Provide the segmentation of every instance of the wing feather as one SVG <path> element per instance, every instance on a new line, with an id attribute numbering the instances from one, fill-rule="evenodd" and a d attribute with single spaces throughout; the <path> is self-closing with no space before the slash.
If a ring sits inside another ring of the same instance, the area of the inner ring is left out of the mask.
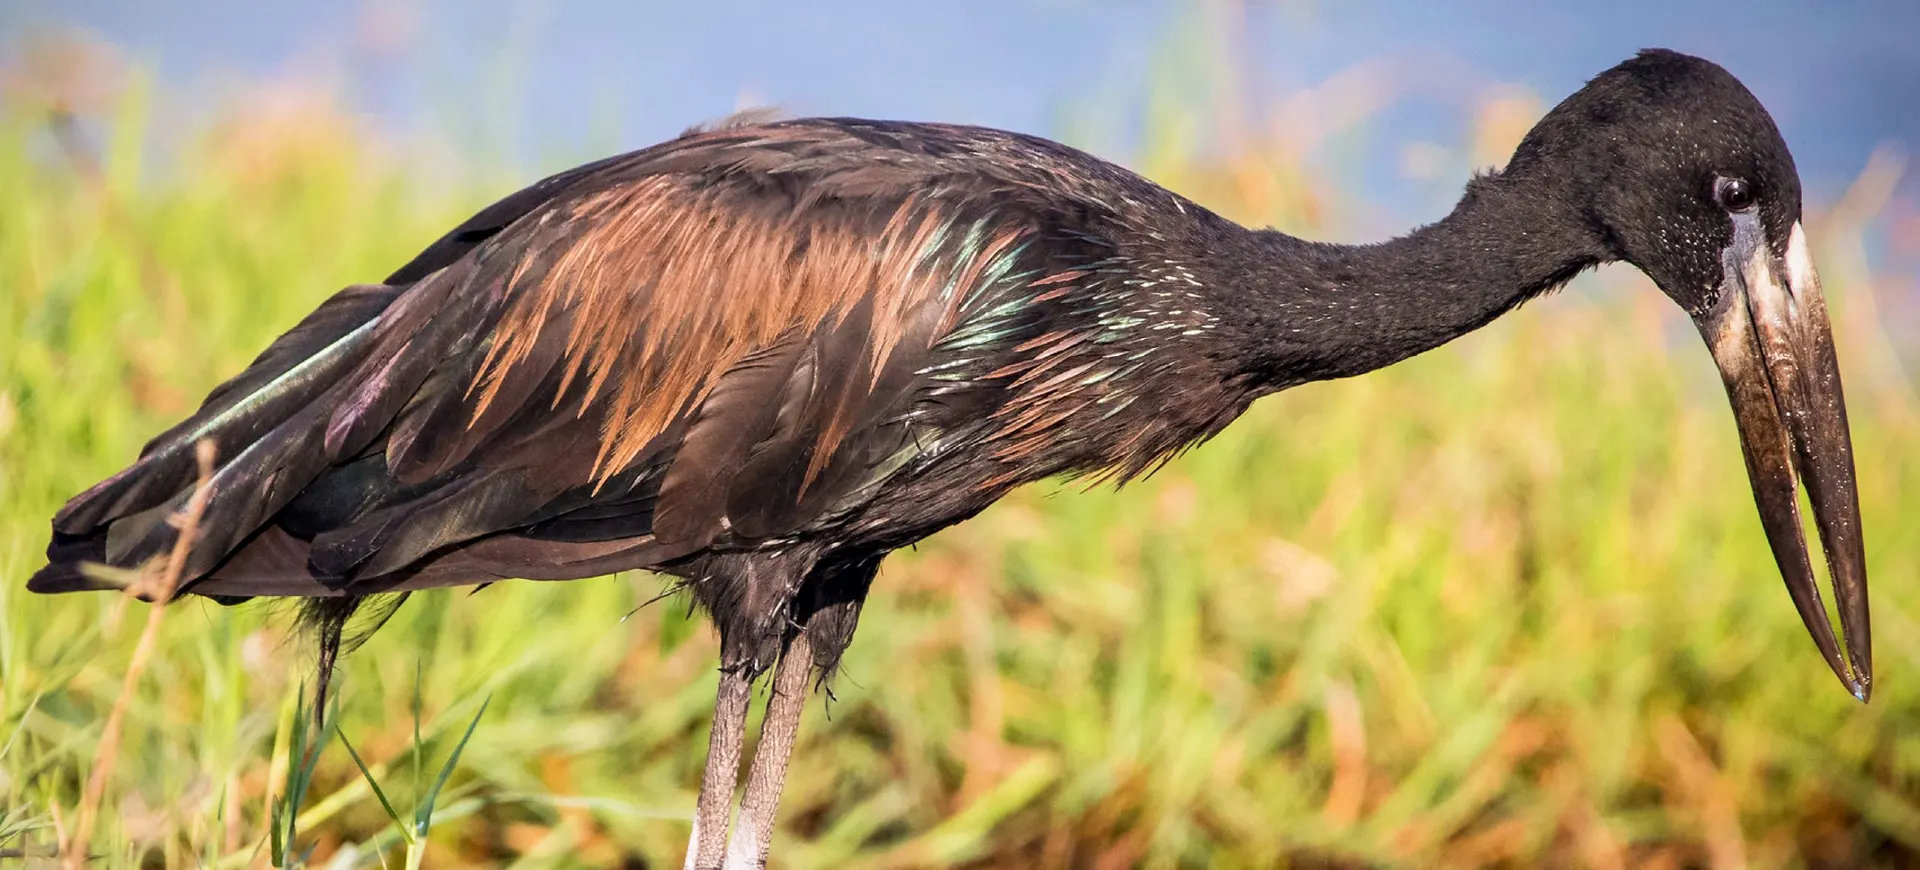
<path id="1" fill-rule="evenodd" d="M 556 579 L 663 563 L 709 547 L 747 547 L 800 532 L 898 467 L 933 358 L 955 350 L 954 335 L 1018 337 L 1039 327 L 1003 311 L 1084 275 L 1088 257 L 1058 267 L 1058 254 L 1032 253 L 1046 233 L 1099 208 L 1082 202 L 1066 217 L 983 163 L 963 171 L 941 158 L 935 127 L 922 136 L 828 122 L 712 130 L 555 176 L 485 209 L 393 275 L 403 286 L 343 292 L 212 397 L 199 416 L 157 440 L 146 460 L 68 505 L 49 556 L 104 552 L 111 563 L 137 563 L 170 545 L 172 531 L 158 519 L 185 497 L 186 471 L 173 454 L 209 425 L 225 447 L 202 541 L 189 564 L 204 594 L 359 594 L 520 576 Z M 77 583 L 73 570 L 57 567 L 58 583 Z"/>

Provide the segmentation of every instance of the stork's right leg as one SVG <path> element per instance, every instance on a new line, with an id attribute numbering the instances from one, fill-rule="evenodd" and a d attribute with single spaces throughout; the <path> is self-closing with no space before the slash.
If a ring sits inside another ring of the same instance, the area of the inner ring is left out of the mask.
<path id="1" fill-rule="evenodd" d="M 750 769 L 738 821 L 727 850 L 726 870 L 757 870 L 766 866 L 778 806 L 790 757 L 808 695 L 808 682 L 813 673 L 814 654 L 811 641 L 804 629 L 794 637 L 781 659 L 775 674 L 757 751 Z"/>
<path id="2" fill-rule="evenodd" d="M 694 823 L 684 866 L 688 870 L 720 870 L 724 856 L 751 692 L 751 679 L 748 668 L 738 666 L 721 672 L 708 749 Z"/>

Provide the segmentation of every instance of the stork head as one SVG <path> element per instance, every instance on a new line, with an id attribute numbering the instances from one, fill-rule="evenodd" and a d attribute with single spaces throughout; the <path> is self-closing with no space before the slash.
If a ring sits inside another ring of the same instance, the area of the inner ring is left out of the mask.
<path id="1" fill-rule="evenodd" d="M 1801 222 L 1801 187 L 1793 158 L 1769 113 L 1737 79 L 1714 63 L 1674 52 L 1648 51 L 1605 72 L 1550 112 L 1518 148 L 1511 167 L 1547 162 L 1587 167 L 1570 196 L 1609 256 L 1638 266 L 1691 316 L 1720 369 L 1737 423 L 1752 487 L 1771 548 L 1799 614 L 1833 671 L 1856 697 L 1866 700 L 1872 681 L 1867 578 L 1849 427 L 1826 306 Z M 1803 485 L 1814 516 L 1836 600 L 1844 652 L 1825 609 L 1801 521 L 1798 496 Z"/>

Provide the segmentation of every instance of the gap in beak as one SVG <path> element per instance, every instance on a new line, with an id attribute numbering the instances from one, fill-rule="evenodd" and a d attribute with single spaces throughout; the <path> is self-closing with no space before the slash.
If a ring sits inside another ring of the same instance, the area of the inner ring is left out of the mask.
<path id="1" fill-rule="evenodd" d="M 1841 659 L 1858 681 L 1860 674 L 1851 654 L 1851 648 L 1844 640 L 1845 636 L 1839 617 L 1838 591 L 1826 549 L 1822 544 L 1810 497 L 1804 481 L 1795 473 L 1795 485 L 1796 519 L 1800 526 L 1803 537 L 1808 543 L 1806 549 L 1818 590 L 1822 614 L 1836 638 L 1841 638 Z M 1851 690 L 1857 700 L 1866 701 L 1859 690 Z M 1819 585 L 1821 580 L 1826 580 L 1824 588 Z"/>

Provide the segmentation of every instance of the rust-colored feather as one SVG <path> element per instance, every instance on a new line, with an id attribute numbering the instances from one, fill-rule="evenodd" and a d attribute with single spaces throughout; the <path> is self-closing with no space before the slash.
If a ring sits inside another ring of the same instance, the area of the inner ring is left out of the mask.
<path id="1" fill-rule="evenodd" d="M 872 306 L 866 343 L 870 388 L 899 342 L 913 307 L 981 281 L 986 264 L 1007 253 L 1030 230 L 1018 221 L 992 228 L 978 247 L 960 254 L 940 246 L 954 219 L 947 204 L 915 193 L 891 200 L 796 199 L 776 187 L 675 174 L 647 176 L 582 198 L 529 230 L 533 238 L 507 282 L 507 303 L 475 384 L 474 420 L 487 411 L 515 366 L 525 364 L 561 312 L 569 314 L 560 390 L 581 390 L 580 408 L 604 401 L 608 407 L 593 476 L 600 482 L 629 465 L 670 422 L 703 402 L 717 375 L 785 333 L 836 324 L 863 300 Z M 852 422 L 850 407 L 836 407 L 812 454 L 807 480 L 819 473 Z M 962 293 L 953 293 L 941 322 L 947 327 L 956 320 Z M 544 271 L 528 267 L 535 260 L 552 261 Z"/>

